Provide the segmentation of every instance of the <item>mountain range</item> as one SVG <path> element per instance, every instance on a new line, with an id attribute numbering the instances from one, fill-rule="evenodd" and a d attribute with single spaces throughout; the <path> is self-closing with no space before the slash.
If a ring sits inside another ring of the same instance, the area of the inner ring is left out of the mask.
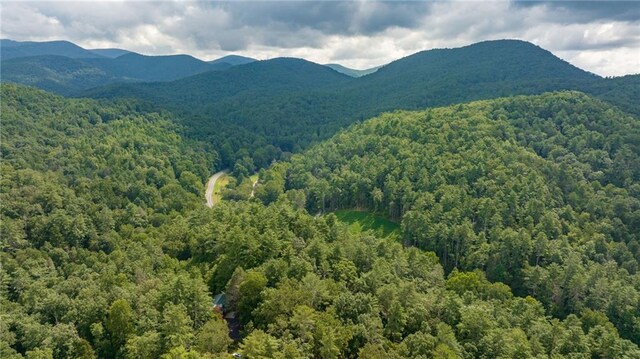
<path id="1" fill-rule="evenodd" d="M 0 43 L 0 56 L 3 81 L 15 82 L 40 88 L 65 95 L 76 95 L 87 89 L 119 82 L 147 82 L 170 81 L 195 75 L 204 72 L 225 70 L 231 67 L 255 62 L 257 59 L 236 55 L 229 55 L 207 62 L 188 55 L 149 56 L 122 49 L 111 48 L 107 49 L 85 49 L 68 41 L 24 42 L 2 39 Z M 354 78 L 371 70 L 359 71 L 336 65 L 327 65 Z"/>
<path id="2" fill-rule="evenodd" d="M 297 59 L 275 59 L 255 62 L 220 72 L 208 72 L 171 82 L 136 84 L 118 84 L 89 91 L 82 95 L 100 98 L 139 98 L 154 106 L 170 109 L 179 114 L 185 123 L 202 137 L 214 136 L 228 126 L 239 127 L 267 141 L 250 141 L 260 146 L 273 145 L 284 151 L 294 151 L 332 135 L 342 127 L 386 111 L 401 109 L 415 109 L 504 96 L 531 94 L 562 90 L 579 90 L 607 98 L 606 93 L 614 93 L 623 86 L 633 86 L 639 76 L 611 79 L 605 79 L 576 67 L 545 50 L 528 42 L 513 40 L 483 42 L 460 48 L 423 51 L 395 61 L 366 76 L 355 78 L 327 70 L 325 66 Z M 609 100 L 632 112 L 637 113 L 638 94 L 625 90 L 626 96 L 608 96 Z M 226 136 L 233 138 L 238 129 Z M 216 134 L 207 133 L 214 127 Z"/>
<path id="3" fill-rule="evenodd" d="M 227 62 L 219 62 L 209 63 L 187 55 L 148 56 L 121 49 L 99 49 L 87 50 L 67 41 L 35 42 L 19 42 L 3 39 L 0 43 L 1 72 L 3 81 L 14 82 L 33 86 L 66 95 L 75 94 L 86 89 L 118 82 L 163 81 L 168 81 L 190 76 L 203 72 L 224 70 L 234 65 Z"/>
<path id="4" fill-rule="evenodd" d="M 259 61 L 233 54 L 208 63 L 187 55 L 148 56 L 116 49 L 86 50 L 69 42 L 25 43 L 3 40 L 1 45 L 9 50 L 8 58 L 2 60 L 2 81 L 17 82 L 68 95 L 101 98 L 131 98 L 143 101 L 149 108 L 171 110 L 193 135 L 220 145 L 229 144 L 231 154 L 247 146 L 253 151 L 275 145 L 276 151 L 268 150 L 275 157 L 279 151 L 294 152 L 331 136 L 342 127 L 386 111 L 401 109 L 411 110 L 503 96 L 522 95 L 564 90 L 579 90 L 602 98 L 631 113 L 640 114 L 639 74 L 616 78 L 604 78 L 575 67 L 546 50 L 527 42 L 516 40 L 487 41 L 459 48 L 427 50 L 399 59 L 366 74 L 334 65 L 321 65 L 301 59 L 279 58 Z M 228 163 L 233 163 L 237 156 L 230 154 Z"/>

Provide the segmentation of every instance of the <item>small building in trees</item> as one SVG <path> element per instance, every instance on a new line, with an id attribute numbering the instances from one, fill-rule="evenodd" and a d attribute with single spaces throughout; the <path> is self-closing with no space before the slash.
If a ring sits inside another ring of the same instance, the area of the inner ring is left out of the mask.
<path id="1" fill-rule="evenodd" d="M 226 297 L 225 293 L 221 293 L 216 295 L 215 295 L 213 299 L 213 304 L 214 310 L 219 311 L 217 312 L 223 313 L 224 311 L 224 306 L 226 302 Z"/>

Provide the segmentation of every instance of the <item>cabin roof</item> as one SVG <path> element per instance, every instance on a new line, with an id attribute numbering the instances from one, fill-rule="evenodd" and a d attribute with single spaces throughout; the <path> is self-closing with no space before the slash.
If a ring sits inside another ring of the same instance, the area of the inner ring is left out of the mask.
<path id="1" fill-rule="evenodd" d="M 222 293 L 215 295 L 213 299 L 213 305 L 216 306 L 224 306 L 224 305 L 226 301 L 226 297 L 225 293 Z"/>

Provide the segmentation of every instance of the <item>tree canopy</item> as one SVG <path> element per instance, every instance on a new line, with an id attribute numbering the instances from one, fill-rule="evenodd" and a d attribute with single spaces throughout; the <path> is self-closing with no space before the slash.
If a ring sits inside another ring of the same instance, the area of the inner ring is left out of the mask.
<path id="1" fill-rule="evenodd" d="M 248 358 L 640 358 L 640 278 L 638 273 L 640 220 L 640 123 L 637 118 L 582 93 L 566 92 L 488 100 L 415 112 L 395 111 L 355 125 L 300 154 L 272 163 L 268 154 L 260 164 L 252 154 L 190 137 L 187 127 L 166 111 L 155 112 L 133 100 L 103 101 L 64 98 L 21 86 L 3 84 L 0 179 L 0 358 L 229 358 L 234 351 Z M 240 180 L 212 210 L 204 205 L 204 184 L 208 176 L 226 165 L 224 157 L 230 150 L 237 159 L 233 170 Z M 399 234 L 354 229 L 331 212 L 341 209 L 368 210 L 389 223 L 400 222 Z M 269 165 L 260 172 L 254 197 L 247 197 L 250 172 Z M 223 313 L 213 305 L 213 296 L 225 293 Z"/>

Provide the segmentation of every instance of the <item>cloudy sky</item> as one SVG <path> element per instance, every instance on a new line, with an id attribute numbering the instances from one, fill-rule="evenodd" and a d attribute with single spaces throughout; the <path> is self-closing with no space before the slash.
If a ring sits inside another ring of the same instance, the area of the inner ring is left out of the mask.
<path id="1" fill-rule="evenodd" d="M 1 38 L 38 41 L 64 39 L 88 48 L 119 47 L 146 54 L 166 54 L 185 53 L 208 60 L 232 53 L 263 59 L 280 56 L 302 57 L 320 63 L 338 63 L 355 68 L 369 68 L 426 49 L 461 46 L 484 40 L 514 38 L 530 41 L 581 68 L 606 76 L 640 73 L 640 2 L 636 1 L 415 1 L 408 2 L 340 1 L 253 1 L 249 2 L 175 1 L 80 1 L 4 1 L 0 2 Z"/>

